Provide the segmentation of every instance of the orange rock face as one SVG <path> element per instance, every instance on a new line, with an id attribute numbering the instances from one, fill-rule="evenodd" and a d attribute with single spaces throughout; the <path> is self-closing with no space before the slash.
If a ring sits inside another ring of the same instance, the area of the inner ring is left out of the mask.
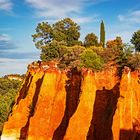
<path id="1" fill-rule="evenodd" d="M 140 88 L 139 77 L 140 73 L 136 72 L 132 72 L 128 71 L 130 72 L 124 72 L 120 83 L 120 96 L 117 104 L 117 108 L 115 113 L 113 123 L 113 127 L 112 125 L 114 138 L 116 140 L 120 139 L 121 140 L 139 140 L 140 138 L 139 127 L 136 127 L 140 125 L 140 121 L 138 121 L 140 116 Z"/>
<path id="2" fill-rule="evenodd" d="M 95 73 L 90 70 L 84 69 L 80 71 L 74 70 L 69 70 L 61 71 L 52 63 L 51 67 L 45 65 L 45 63 L 42 68 L 41 65 L 42 64 L 34 66 L 30 65 L 27 73 L 26 78 L 18 95 L 14 106 L 8 120 L 4 125 L 3 132 L 1 138 L 1 140 L 72 140 L 139 140 L 140 138 L 140 72 L 132 72 L 131 73 L 129 69 L 125 69 L 121 78 L 117 77 L 117 69 L 113 66 L 108 69 L 101 72 L 97 72 Z"/>

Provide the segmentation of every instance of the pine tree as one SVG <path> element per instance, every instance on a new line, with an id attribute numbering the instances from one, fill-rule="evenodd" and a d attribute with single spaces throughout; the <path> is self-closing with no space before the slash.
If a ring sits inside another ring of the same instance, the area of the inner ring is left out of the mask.
<path id="1" fill-rule="evenodd" d="M 103 19 L 100 25 L 100 43 L 104 48 L 105 46 L 105 29 Z"/>

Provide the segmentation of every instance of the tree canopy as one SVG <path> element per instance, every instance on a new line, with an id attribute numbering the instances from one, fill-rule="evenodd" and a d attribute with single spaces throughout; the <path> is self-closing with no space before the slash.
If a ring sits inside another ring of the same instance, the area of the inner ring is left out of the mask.
<path id="1" fill-rule="evenodd" d="M 49 47 L 52 42 L 55 41 L 63 43 L 67 46 L 71 46 L 76 45 L 80 43 L 78 40 L 79 40 L 80 34 L 79 29 L 80 31 L 80 26 L 72 20 L 70 18 L 66 18 L 57 22 L 52 25 L 51 25 L 47 22 L 43 22 L 38 24 L 36 29 L 36 33 L 32 35 L 34 41 L 37 48 L 42 49 L 42 47 Z"/>
<path id="2" fill-rule="evenodd" d="M 53 36 L 56 41 L 61 42 L 59 41 L 63 41 L 65 42 L 67 46 L 71 46 L 79 44 L 79 40 L 78 42 L 80 35 L 79 29 L 80 31 L 80 26 L 71 19 L 70 18 L 66 18 L 64 19 L 59 21 L 54 24 L 53 25 Z"/>
<path id="3" fill-rule="evenodd" d="M 6 120 L 7 122 L 8 116 L 11 110 L 14 103 L 15 97 L 19 88 L 21 84 L 21 81 L 17 80 L 10 80 L 7 78 L 0 78 L 0 135 L 2 130 L 3 124 Z"/>
<path id="4" fill-rule="evenodd" d="M 93 33 L 88 33 L 85 37 L 83 43 L 79 40 L 80 36 L 80 26 L 71 19 L 69 18 L 65 18 L 61 20 L 60 20 L 53 24 L 52 25 L 47 22 L 43 22 L 38 24 L 36 29 L 36 33 L 32 36 L 34 41 L 37 48 L 41 50 L 41 54 L 40 56 L 41 60 L 45 61 L 49 61 L 52 60 L 57 61 L 59 65 L 62 68 L 69 67 L 89 67 L 93 69 L 93 70 L 97 70 L 101 69 L 104 65 L 104 63 L 106 64 L 111 61 L 113 61 L 117 64 L 122 68 L 125 66 L 130 66 L 129 59 L 133 62 L 136 63 L 136 60 L 140 57 L 138 56 L 134 56 L 134 54 L 132 54 L 132 50 L 130 46 L 123 43 L 121 37 L 117 36 L 114 40 L 107 41 L 106 44 L 106 48 L 105 45 L 105 26 L 103 20 L 102 21 L 100 25 L 100 43 L 98 43 L 98 37 Z M 136 51 L 140 51 L 140 30 L 139 30 L 133 34 L 131 41 L 134 46 Z M 135 69 L 137 64 L 135 64 L 134 64 L 135 67 Z M 90 63 L 94 63 L 94 65 L 92 64 Z"/>
<path id="5" fill-rule="evenodd" d="M 98 46 L 98 38 L 94 33 L 90 33 L 88 34 L 87 34 L 84 41 L 84 45 L 87 47 L 94 46 Z"/>
<path id="6" fill-rule="evenodd" d="M 83 66 L 89 68 L 96 69 L 97 70 L 101 70 L 104 63 L 104 61 L 102 57 L 96 54 L 96 52 L 95 52 L 91 49 L 90 48 L 88 49 L 81 54 L 81 66 Z"/>
<path id="7" fill-rule="evenodd" d="M 100 30 L 100 43 L 104 48 L 105 46 L 105 28 L 103 20 L 101 21 Z"/>
<path id="8" fill-rule="evenodd" d="M 134 33 L 132 37 L 131 42 L 134 46 L 135 47 L 135 51 L 140 52 L 140 29 L 135 32 Z"/>
<path id="9" fill-rule="evenodd" d="M 116 39 L 107 41 L 106 46 L 108 48 L 116 47 L 117 46 L 121 46 L 119 47 L 123 46 L 123 44 L 122 40 L 120 36 L 117 36 Z"/>
<path id="10" fill-rule="evenodd" d="M 37 26 L 36 30 L 36 34 L 32 35 L 33 39 L 33 40 L 35 43 L 36 47 L 40 49 L 44 46 L 45 46 L 53 40 L 52 28 L 51 25 L 48 24 L 48 22 L 41 22 L 43 23 L 39 23 Z"/>

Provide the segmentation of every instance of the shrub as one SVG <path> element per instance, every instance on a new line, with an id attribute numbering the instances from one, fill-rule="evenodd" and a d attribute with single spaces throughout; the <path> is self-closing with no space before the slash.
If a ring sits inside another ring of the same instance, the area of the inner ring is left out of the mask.
<path id="1" fill-rule="evenodd" d="M 75 46 L 71 47 L 66 47 L 65 49 L 65 53 L 64 51 L 62 56 L 61 54 L 61 61 L 60 62 L 62 67 L 63 64 L 63 66 L 78 67 L 80 63 L 80 54 L 84 52 L 85 50 L 85 48 L 81 46 Z"/>
<path id="2" fill-rule="evenodd" d="M 87 34 L 84 41 L 84 46 L 87 47 L 94 46 L 98 46 L 98 37 L 93 33 L 89 33 L 91 34 Z"/>
<path id="3" fill-rule="evenodd" d="M 81 59 L 81 67 L 93 68 L 91 69 L 95 70 L 101 70 L 103 66 L 104 62 L 101 56 L 97 55 L 93 50 L 89 48 L 90 49 L 85 50 L 81 55 L 80 57 Z"/>
<path id="4" fill-rule="evenodd" d="M 57 46 L 53 47 L 55 46 L 51 46 L 43 49 L 42 47 L 42 52 L 40 58 L 42 59 L 40 60 L 47 61 L 59 58 L 59 51 L 58 53 L 59 49 Z"/>
<path id="5" fill-rule="evenodd" d="M 129 57 L 128 65 L 132 70 L 136 70 L 140 69 L 140 54 L 135 54 Z"/>

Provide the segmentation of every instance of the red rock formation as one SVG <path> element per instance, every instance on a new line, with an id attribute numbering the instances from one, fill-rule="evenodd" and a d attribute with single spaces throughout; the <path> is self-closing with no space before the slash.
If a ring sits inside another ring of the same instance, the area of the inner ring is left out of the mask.
<path id="1" fill-rule="evenodd" d="M 120 97 L 117 104 L 117 108 L 116 112 L 114 116 L 113 130 L 114 138 L 116 140 L 120 139 L 121 140 L 136 140 L 140 139 L 139 133 L 136 129 L 135 131 L 135 125 L 139 123 L 135 121 L 140 117 L 139 115 L 140 111 L 140 86 L 138 80 L 139 82 L 139 73 L 137 72 L 130 72 L 130 70 L 128 71 L 124 71 L 120 84 Z"/>
<path id="2" fill-rule="evenodd" d="M 37 63 L 29 65 L 29 69 L 27 73 L 26 78 L 18 95 L 14 106 L 7 122 L 5 123 L 1 139 L 4 140 L 26 140 L 82 140 L 136 140 L 140 139 L 139 133 L 140 133 L 140 86 L 140 72 L 130 72 L 129 68 L 125 68 L 121 80 L 117 75 L 117 68 L 113 66 L 104 71 L 95 73 L 90 70 L 84 69 L 80 71 L 74 70 L 61 71 L 57 68 L 56 63 L 46 64 L 39 62 L 39 64 Z"/>

